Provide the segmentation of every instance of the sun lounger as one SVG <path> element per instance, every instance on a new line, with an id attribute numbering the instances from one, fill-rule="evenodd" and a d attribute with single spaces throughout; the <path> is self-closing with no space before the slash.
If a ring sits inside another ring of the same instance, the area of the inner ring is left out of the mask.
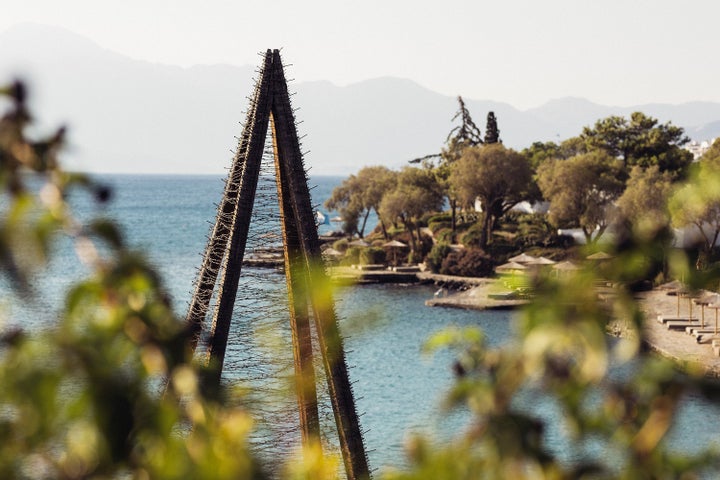
<path id="1" fill-rule="evenodd" d="M 669 321 L 664 323 L 669 330 L 686 330 L 687 327 L 700 327 L 700 322 L 680 321 Z"/>
<path id="2" fill-rule="evenodd" d="M 714 329 L 707 331 L 699 331 L 695 336 L 697 343 L 704 343 L 713 342 L 713 344 L 715 340 L 720 340 L 720 336 L 716 336 Z"/>
<path id="3" fill-rule="evenodd" d="M 671 316 L 657 315 L 657 321 L 662 324 L 669 322 L 690 322 L 697 321 L 697 319 L 695 318 L 683 317 L 675 317 Z"/>

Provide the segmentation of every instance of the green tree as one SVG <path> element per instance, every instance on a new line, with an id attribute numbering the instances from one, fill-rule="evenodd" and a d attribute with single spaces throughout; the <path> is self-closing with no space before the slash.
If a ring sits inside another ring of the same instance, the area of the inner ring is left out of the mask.
<path id="1" fill-rule="evenodd" d="M 695 164 L 692 169 L 688 179 L 677 187 L 671 197 L 669 203 L 673 227 L 687 229 L 694 227 L 702 236 L 701 255 L 698 264 L 702 265 L 707 262 L 715 245 L 720 237 L 720 157 L 712 156 Z"/>
<path id="2" fill-rule="evenodd" d="M 460 119 L 461 123 L 452 128 L 447 137 L 445 145 L 439 154 L 432 154 L 410 161 L 410 163 L 420 163 L 434 171 L 448 201 L 451 209 L 451 241 L 455 241 L 457 226 L 457 195 L 452 184 L 448 181 L 450 174 L 450 166 L 459 159 L 466 148 L 472 147 L 483 144 L 483 138 L 480 130 L 474 122 L 461 96 L 457 96 L 459 107 L 451 121 L 453 122 Z"/>
<path id="3" fill-rule="evenodd" d="M 433 172 L 428 169 L 407 166 L 398 173 L 396 188 L 384 195 L 380 205 L 379 212 L 381 217 L 392 222 L 398 220 L 403 224 L 410 234 L 410 246 L 413 253 L 419 252 L 420 232 L 418 221 L 426 212 L 441 210 L 443 199 L 443 193 Z"/>
<path id="4" fill-rule="evenodd" d="M 593 127 L 584 127 L 581 137 L 585 142 L 589 150 L 599 149 L 607 152 L 610 156 L 622 159 L 628 172 L 634 165 L 646 168 L 656 164 L 662 172 L 669 172 L 677 178 L 681 177 L 688 166 L 692 161 L 692 154 L 681 147 L 689 141 L 682 128 L 673 125 L 669 122 L 664 124 L 659 124 L 658 120 L 639 112 L 633 112 L 628 119 L 618 116 L 611 116 L 597 121 Z"/>
<path id="5" fill-rule="evenodd" d="M 458 194 L 458 198 L 467 206 L 473 205 L 476 199 L 480 200 L 483 212 L 483 233 L 479 247 L 484 248 L 490 243 L 492 234 L 498 219 L 513 207 L 524 200 L 533 200 L 533 188 L 532 171 L 526 158 L 513 150 L 509 149 L 498 143 L 486 146 L 469 148 L 465 150 L 462 157 L 451 166 L 450 183 Z"/>
<path id="6" fill-rule="evenodd" d="M 520 152 L 524 156 L 528 159 L 535 172 L 539 166 L 546 161 L 556 159 L 566 159 L 588 152 L 585 143 L 580 137 L 571 137 L 558 144 L 552 141 L 546 142 L 535 142 Z"/>
<path id="7" fill-rule="evenodd" d="M 527 160 L 534 171 L 543 163 L 548 160 L 560 158 L 560 147 L 555 143 L 550 141 L 548 142 L 538 142 L 533 143 L 528 147 L 524 149 L 520 152 Z"/>
<path id="8" fill-rule="evenodd" d="M 668 202 L 672 189 L 671 176 L 666 172 L 661 174 L 657 165 L 646 169 L 637 166 L 632 168 L 625 192 L 617 199 L 617 206 L 621 218 L 629 223 L 637 236 L 654 236 L 660 229 L 667 228 L 670 223 L 670 215 L 668 209 Z"/>
<path id="9" fill-rule="evenodd" d="M 624 185 L 621 176 L 622 168 L 621 161 L 613 158 L 601 150 L 563 160 L 551 160 L 544 163 L 538 168 L 538 184 L 543 195 L 550 203 L 549 215 L 552 222 L 559 226 L 575 226 L 581 228 L 588 243 L 594 242 L 602 236 L 611 221 L 611 212 L 614 201 L 623 193 Z"/>
<path id="10" fill-rule="evenodd" d="M 486 125 L 486 130 L 484 138 L 484 144 L 502 143 L 502 140 L 500 138 L 499 131 L 496 118 L 494 112 L 490 111 L 487 116 Z"/>
<path id="11" fill-rule="evenodd" d="M 339 186 L 334 189 L 330 197 L 325 203 L 326 208 L 338 211 L 343 219 L 343 230 L 350 235 L 357 233 L 362 239 L 364 234 L 368 217 L 372 211 L 379 212 L 379 206 L 384 195 L 393 189 L 396 181 L 397 173 L 383 166 L 369 166 L 361 169 L 356 175 L 352 175 Z M 380 217 L 381 228 L 387 239 L 386 227 Z"/>

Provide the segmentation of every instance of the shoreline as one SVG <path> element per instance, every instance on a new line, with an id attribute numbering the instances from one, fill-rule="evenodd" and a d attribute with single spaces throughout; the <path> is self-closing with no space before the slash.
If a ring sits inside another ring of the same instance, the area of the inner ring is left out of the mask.
<path id="1" fill-rule="evenodd" d="M 666 290 L 654 289 L 649 291 L 637 293 L 635 296 L 645 317 L 643 328 L 645 348 L 673 361 L 681 371 L 701 371 L 705 376 L 720 379 L 720 357 L 715 354 L 710 341 L 706 338 L 699 342 L 683 329 L 673 330 L 657 320 L 657 316 L 677 317 L 680 304 L 680 315 L 688 317 L 691 312 L 694 319 L 701 319 L 704 310 L 699 306 L 689 304 L 690 300 L 682 300 L 679 304 L 676 296 L 668 294 Z M 528 303 L 527 299 L 507 298 L 507 290 L 496 278 L 454 277 L 422 272 L 412 273 L 415 279 L 408 281 L 409 275 L 401 277 L 393 272 L 372 272 L 372 276 L 363 282 L 364 272 L 354 271 L 346 274 L 351 276 L 355 283 L 402 283 L 434 284 L 440 287 L 435 296 L 425 302 L 426 306 L 478 310 L 512 309 L 519 308 Z M 620 321 L 615 321 L 608 327 L 608 335 L 622 337 L 634 334 Z M 705 323 L 712 328 L 715 322 L 715 315 L 705 311 Z"/>

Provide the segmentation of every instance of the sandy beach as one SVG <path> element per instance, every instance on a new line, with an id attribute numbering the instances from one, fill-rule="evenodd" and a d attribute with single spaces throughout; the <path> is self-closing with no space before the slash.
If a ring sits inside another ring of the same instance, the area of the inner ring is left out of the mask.
<path id="1" fill-rule="evenodd" d="M 693 336 L 688 334 L 683 330 L 669 330 L 667 326 L 657 321 L 657 316 L 676 317 L 678 309 L 678 298 L 674 295 L 669 295 L 667 291 L 659 290 L 654 290 L 637 295 L 646 316 L 644 330 L 649 343 L 649 347 L 661 354 L 676 361 L 682 366 L 692 364 L 701 369 L 709 376 L 720 377 L 720 358 L 714 354 L 710 339 L 711 335 L 705 335 L 699 344 Z M 705 324 L 712 329 L 715 325 L 715 310 L 705 308 Z M 690 310 L 689 299 L 680 299 L 680 316 L 687 316 Z M 692 304 L 692 315 L 694 319 L 699 319 L 702 315 L 702 307 Z"/>

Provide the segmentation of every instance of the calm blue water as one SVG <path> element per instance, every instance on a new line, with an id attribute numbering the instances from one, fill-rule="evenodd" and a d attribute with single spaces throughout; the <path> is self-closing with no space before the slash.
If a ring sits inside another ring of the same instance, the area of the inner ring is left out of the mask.
<path id="1" fill-rule="evenodd" d="M 479 312 L 425 307 L 424 301 L 432 296 L 433 288 L 418 286 L 364 286 L 339 289 L 336 293 L 337 308 L 346 340 L 347 357 L 372 468 L 405 465 L 403 446 L 409 434 L 416 432 L 434 432 L 438 439 L 448 438 L 462 430 L 468 418 L 464 411 L 442 416 L 438 407 L 453 378 L 451 368 L 453 357 L 448 351 L 429 357 L 421 353 L 422 344 L 435 332 L 450 325 L 483 327 L 492 345 L 505 342 L 511 334 L 512 314 L 508 312 Z M 113 199 L 108 206 L 100 208 L 81 194 L 70 197 L 80 217 L 111 216 L 119 220 L 131 245 L 143 249 L 162 274 L 179 315 L 183 315 L 191 295 L 192 285 L 223 188 L 223 179 L 218 176 L 139 176 L 116 175 L 98 177 L 114 189 Z M 283 318 L 284 276 L 273 271 L 244 269 L 236 310 L 239 320 L 233 325 L 224 376 L 232 382 L 251 381 L 261 385 L 258 403 L 275 395 L 277 376 L 289 373 L 289 359 L 267 362 L 279 351 L 289 351 L 288 335 L 272 336 L 269 332 L 279 329 L 287 333 L 287 326 L 276 320 Z M 38 301 L 24 308 L 9 306 L 9 320 L 30 329 L 52 325 L 65 288 L 84 274 L 68 242 L 62 242 L 48 273 L 37 280 Z M 719 418 L 720 409 L 708 406 L 701 398 L 689 398 L 671 435 L 673 443 L 682 451 L 692 451 L 720 439 L 720 424 L 707 418 Z M 562 425 L 550 420 L 547 439 L 554 451 L 570 461 L 583 453 L 565 439 Z M 342 179 L 335 177 L 311 178 L 313 201 L 319 207 Z M 292 424 L 293 401 L 283 398 L 276 409 L 259 409 L 270 422 Z M 535 413 L 551 420 L 558 415 L 553 402 L 530 396 L 522 400 Z M 251 235 L 267 242 L 278 223 L 270 208 Z M 289 444 L 296 440 L 296 432 L 286 431 L 278 435 Z M 321 412 L 331 424 L 329 409 L 326 404 Z M 340 225 L 322 226 L 321 234 Z M 272 197 L 272 187 L 266 194 Z"/>

